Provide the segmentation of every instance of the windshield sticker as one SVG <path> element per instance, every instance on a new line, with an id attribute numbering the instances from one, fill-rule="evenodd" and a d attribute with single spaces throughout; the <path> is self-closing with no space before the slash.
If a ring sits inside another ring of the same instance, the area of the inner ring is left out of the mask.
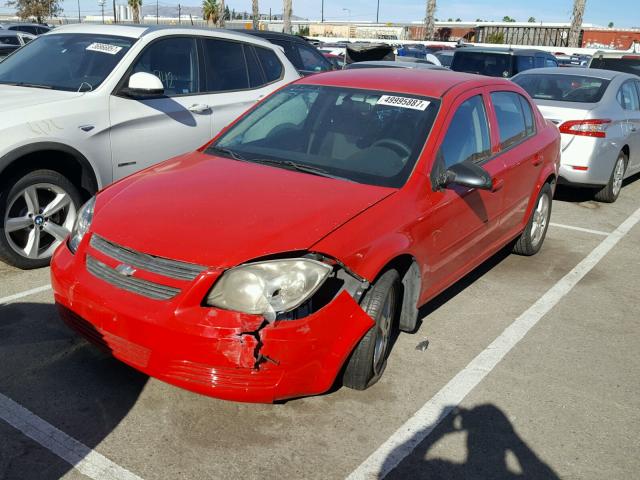
<path id="1" fill-rule="evenodd" d="M 86 47 L 86 51 L 92 51 L 110 54 L 111 55 L 115 55 L 121 51 L 122 47 L 114 45 L 107 44 L 101 43 L 93 43 Z"/>
<path id="2" fill-rule="evenodd" d="M 377 100 L 377 105 L 393 106 L 397 107 L 406 108 L 423 111 L 429 106 L 430 102 L 423 100 L 414 98 L 384 95 Z"/>

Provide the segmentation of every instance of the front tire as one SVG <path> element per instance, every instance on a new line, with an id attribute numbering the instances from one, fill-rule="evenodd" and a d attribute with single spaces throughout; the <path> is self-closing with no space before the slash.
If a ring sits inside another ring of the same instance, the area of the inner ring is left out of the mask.
<path id="1" fill-rule="evenodd" d="M 600 190 L 595 195 L 595 200 L 605 203 L 614 203 L 617 199 L 621 190 L 627 164 L 627 158 L 624 152 L 620 152 L 615 164 L 608 183 Z"/>
<path id="2" fill-rule="evenodd" d="M 366 294 L 361 305 L 364 310 L 375 321 L 375 325 L 367 332 L 356 347 L 348 361 L 343 377 L 343 385 L 356 390 L 364 390 L 377 382 L 384 372 L 392 338 L 395 331 L 396 315 L 399 304 L 400 292 L 399 273 L 392 269 L 385 272 L 375 283 Z"/>
<path id="3" fill-rule="evenodd" d="M 0 191 L 0 259 L 13 266 L 23 269 L 31 269 L 47 266 L 55 249 L 65 240 L 72 228 L 82 199 L 76 187 L 65 177 L 59 173 L 51 170 L 36 170 L 6 183 Z"/>
<path id="4" fill-rule="evenodd" d="M 520 255 L 529 256 L 536 254 L 540 249 L 545 239 L 550 219 L 552 204 L 552 193 L 550 184 L 546 183 L 542 188 L 536 200 L 535 206 L 524 230 L 516 242 L 513 248 L 513 252 Z"/>

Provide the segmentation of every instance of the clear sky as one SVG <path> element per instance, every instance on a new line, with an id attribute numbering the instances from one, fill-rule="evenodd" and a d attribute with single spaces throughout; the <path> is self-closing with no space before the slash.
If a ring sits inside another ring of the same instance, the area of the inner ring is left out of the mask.
<path id="1" fill-rule="evenodd" d="M 464 0 L 458 1 L 438 0 L 436 17 L 442 20 L 450 18 L 472 21 L 478 18 L 486 20 L 500 20 L 506 15 L 521 21 L 525 21 L 532 16 L 538 21 L 556 22 L 569 21 L 574 0 Z M 640 27 L 640 2 L 636 0 L 587 0 L 584 22 L 602 25 L 606 25 L 610 22 L 619 27 Z M 325 20 L 348 20 L 375 21 L 377 0 L 324 0 Z M 380 21 L 399 22 L 421 21 L 424 17 L 426 0 L 380 0 Z M 322 0 L 293 0 L 294 15 L 319 20 Z M 282 0 L 260 0 L 260 11 L 267 14 L 270 7 L 274 13 L 282 11 Z M 96 0 L 80 0 L 82 14 L 99 14 L 99 8 Z M 251 11 L 251 0 L 226 0 L 227 5 L 239 11 Z M 176 6 L 179 2 L 183 5 L 196 6 L 201 5 L 201 0 L 157 0 L 161 6 Z M 65 0 L 61 2 L 67 16 L 77 16 L 78 0 Z M 147 5 L 155 5 L 156 0 L 142 0 Z M 107 0 L 107 12 L 112 0 Z M 9 10 L 5 6 L 0 11 L 5 12 Z M 119 3 L 125 3 L 125 0 L 115 0 Z M 0 0 L 3 7 L 5 2 Z"/>

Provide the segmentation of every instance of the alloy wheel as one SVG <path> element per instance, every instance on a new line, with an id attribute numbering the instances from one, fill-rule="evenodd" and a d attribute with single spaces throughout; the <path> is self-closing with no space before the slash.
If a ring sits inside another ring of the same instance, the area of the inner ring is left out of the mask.
<path id="1" fill-rule="evenodd" d="M 39 260 L 50 257 L 57 246 L 65 240 L 73 227 L 77 213 L 75 205 L 68 192 L 56 185 L 49 183 L 37 183 L 24 188 L 10 199 L 5 213 L 4 224 L 4 233 L 10 247 L 17 253 L 26 258 Z"/>
<path id="2" fill-rule="evenodd" d="M 614 169 L 613 178 L 612 192 L 614 197 L 618 195 L 622 187 L 623 179 L 624 179 L 625 163 L 623 158 L 619 157 L 617 161 Z"/>
<path id="3" fill-rule="evenodd" d="M 378 375 L 383 370 L 389 343 L 391 337 L 394 313 L 395 311 L 395 288 L 389 290 L 382 309 L 381 316 L 377 325 L 377 334 L 375 342 L 373 358 L 373 364 L 374 374 Z"/>
<path id="4" fill-rule="evenodd" d="M 549 215 L 550 201 L 548 195 L 544 194 L 540 196 L 540 197 L 533 213 L 533 219 L 531 227 L 531 242 L 533 247 L 536 248 L 542 239 L 546 230 Z"/>

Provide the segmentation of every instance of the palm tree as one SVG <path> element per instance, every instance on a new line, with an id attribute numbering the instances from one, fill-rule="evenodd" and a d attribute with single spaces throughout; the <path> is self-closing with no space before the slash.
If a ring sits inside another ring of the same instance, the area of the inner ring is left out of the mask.
<path id="1" fill-rule="evenodd" d="M 292 5 L 292 0 L 283 0 L 283 29 L 284 33 L 291 33 L 291 27 Z"/>
<path id="2" fill-rule="evenodd" d="M 425 34 L 425 40 L 434 40 L 435 36 L 435 26 L 434 17 L 436 9 L 436 0 L 427 0 L 426 9 L 426 14 L 424 26 Z"/>
<path id="3" fill-rule="evenodd" d="M 253 29 L 258 31 L 259 27 L 259 11 L 258 0 L 252 0 L 252 7 L 253 25 Z"/>
<path id="4" fill-rule="evenodd" d="M 582 27 L 582 22 L 586 4 L 586 0 L 574 0 L 574 5 L 573 9 L 571 25 L 568 38 L 568 47 L 579 47 L 579 41 L 580 31 Z"/>
<path id="5" fill-rule="evenodd" d="M 128 5 L 132 8 L 133 14 L 133 22 L 139 24 L 140 22 L 140 9 L 142 5 L 142 0 L 128 0 Z"/>
<path id="6" fill-rule="evenodd" d="M 216 24 L 219 20 L 220 11 L 219 10 L 219 6 L 217 0 L 203 0 L 203 7 L 202 5 L 203 13 L 203 19 L 207 21 L 207 24 L 212 23 Z"/>
<path id="7" fill-rule="evenodd" d="M 225 0 L 220 0 L 218 20 L 220 28 L 224 28 L 225 24 Z"/>

